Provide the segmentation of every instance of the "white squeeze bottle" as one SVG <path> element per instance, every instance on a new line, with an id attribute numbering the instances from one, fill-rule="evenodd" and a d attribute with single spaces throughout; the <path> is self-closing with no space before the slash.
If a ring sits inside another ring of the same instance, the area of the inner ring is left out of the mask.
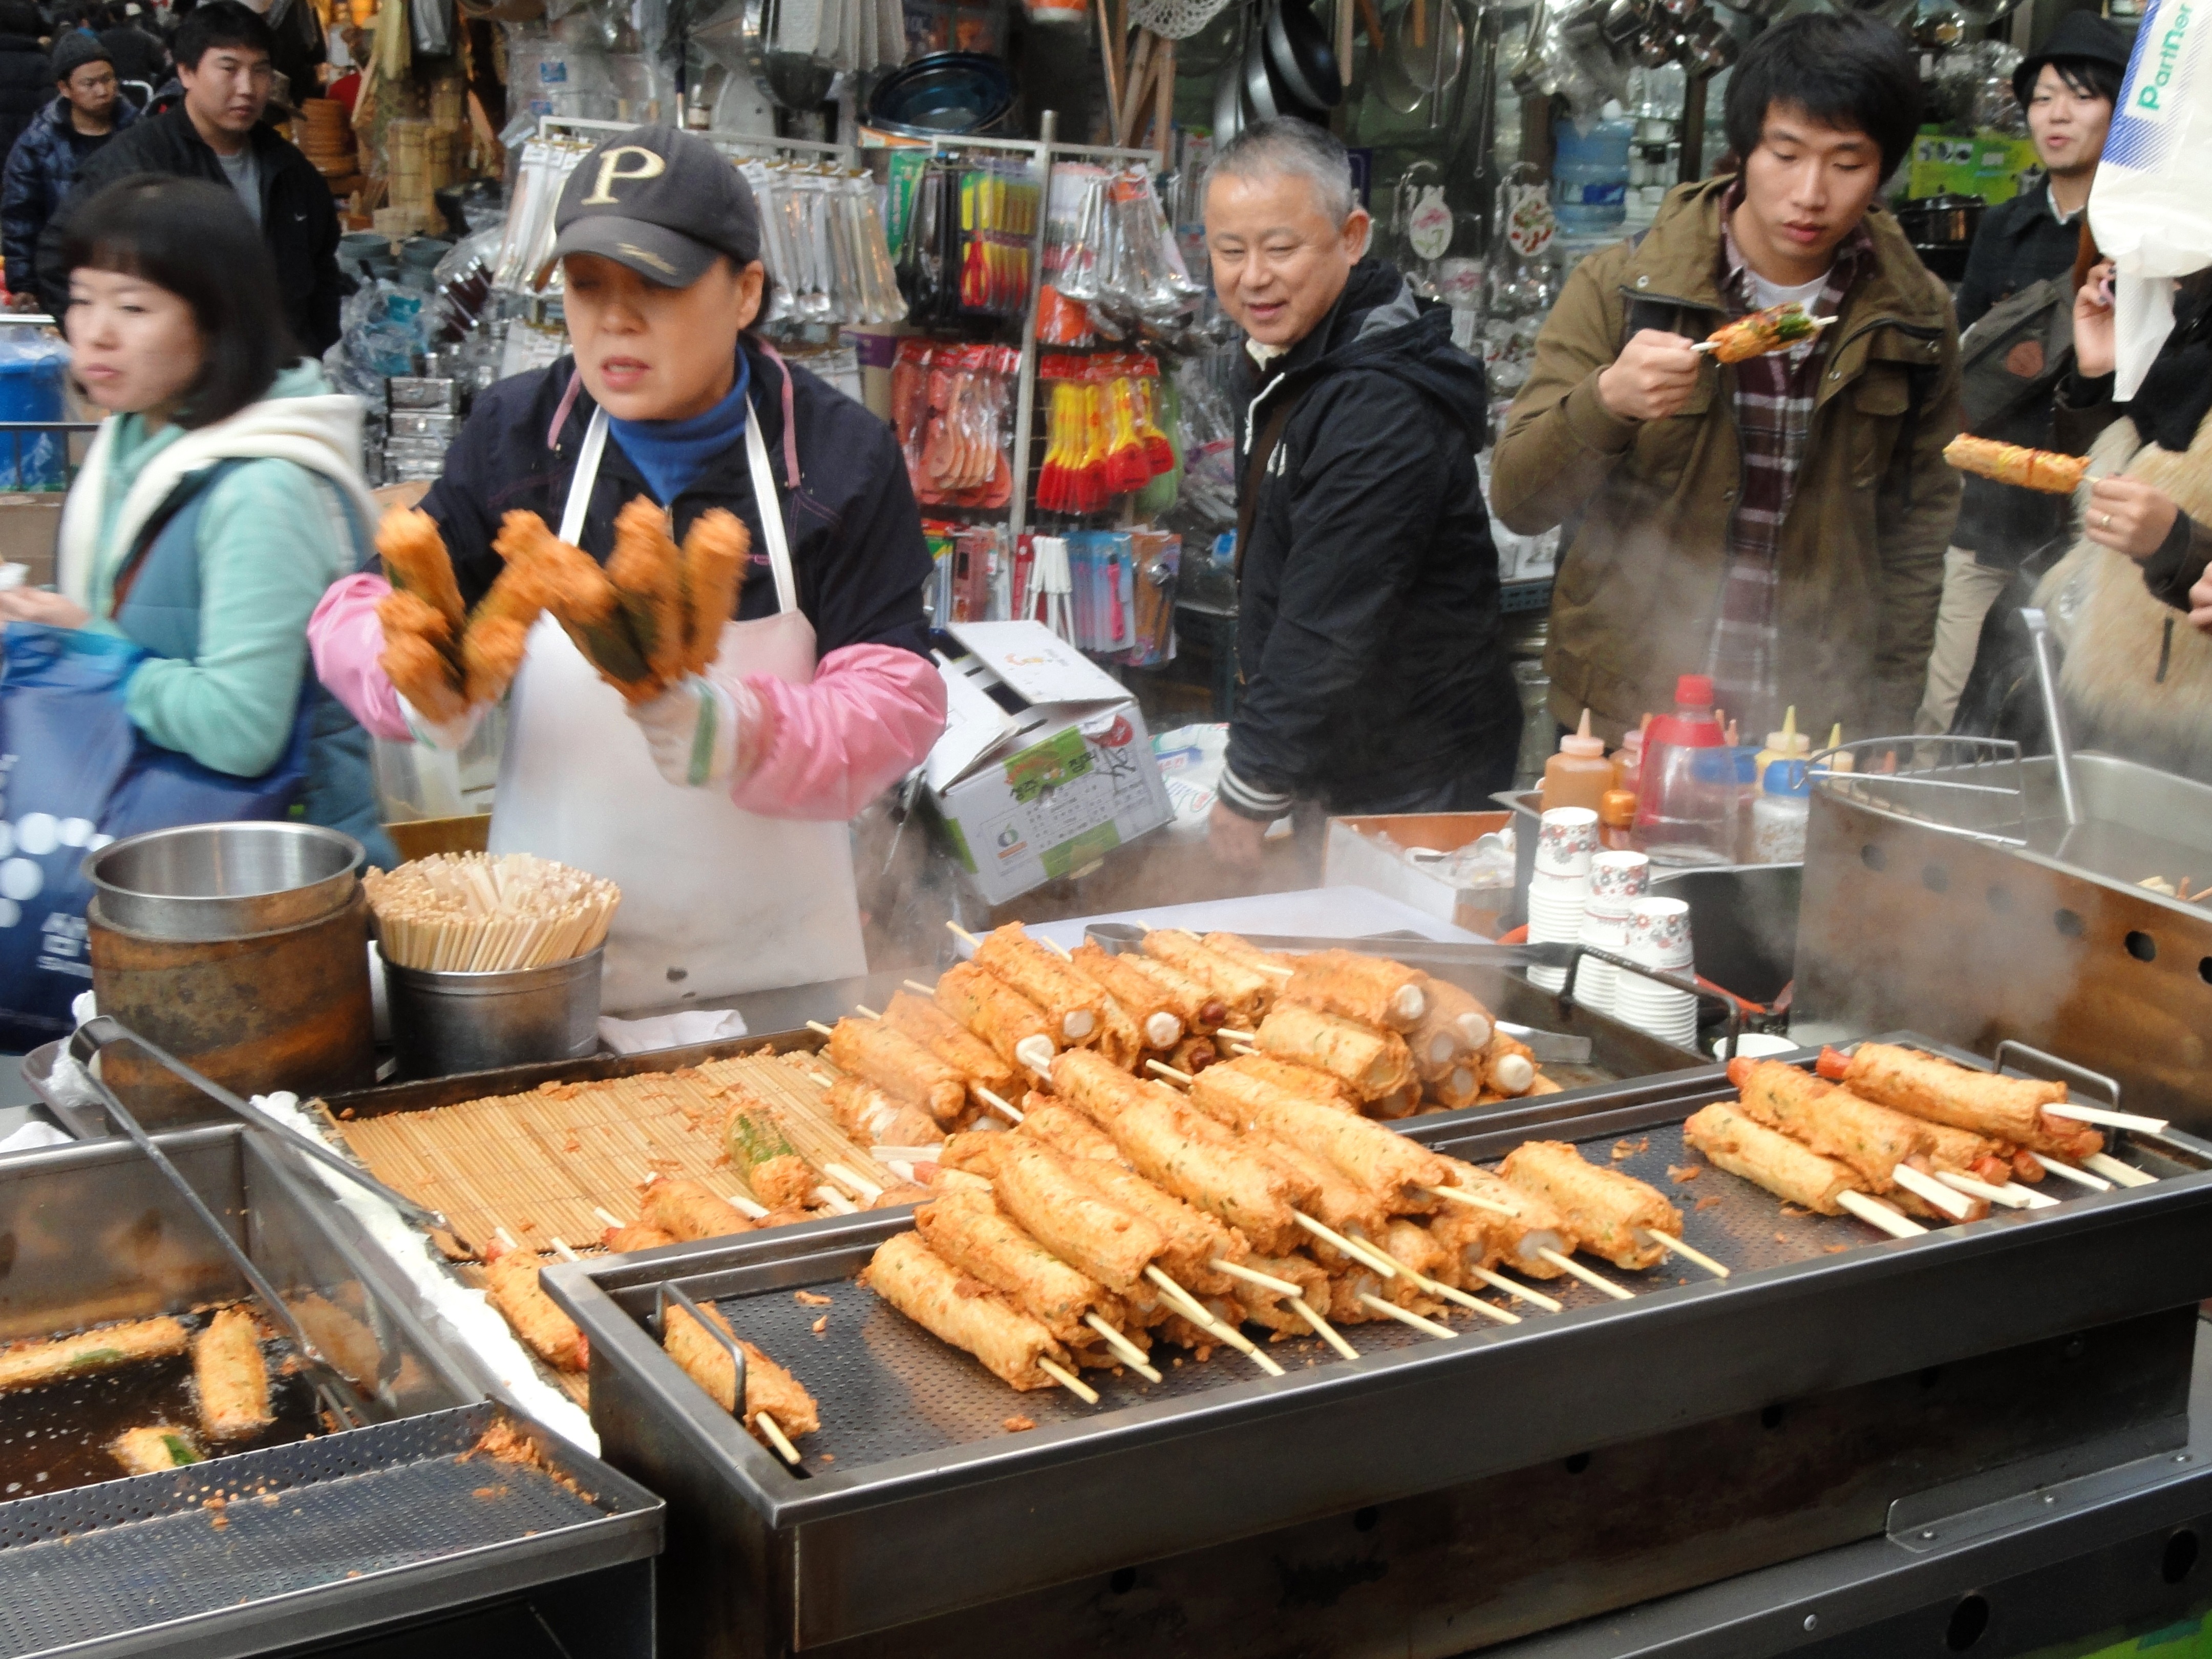
<path id="1" fill-rule="evenodd" d="M 1804 858 L 1809 810 L 1809 773 L 1802 760 L 1776 759 L 1764 769 L 1762 791 L 1753 804 L 1752 861 L 1758 864 L 1802 863 Z"/>

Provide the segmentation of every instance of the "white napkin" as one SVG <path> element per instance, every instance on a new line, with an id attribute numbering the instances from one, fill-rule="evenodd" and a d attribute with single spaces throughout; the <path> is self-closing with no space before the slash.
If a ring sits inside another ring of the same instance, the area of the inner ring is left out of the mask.
<path id="1" fill-rule="evenodd" d="M 673 1014 L 635 1019 L 622 1019 L 602 1015 L 597 1024 L 599 1038 L 620 1054 L 629 1054 L 744 1036 L 749 1031 L 742 1015 L 734 1010 L 688 1010 Z"/>

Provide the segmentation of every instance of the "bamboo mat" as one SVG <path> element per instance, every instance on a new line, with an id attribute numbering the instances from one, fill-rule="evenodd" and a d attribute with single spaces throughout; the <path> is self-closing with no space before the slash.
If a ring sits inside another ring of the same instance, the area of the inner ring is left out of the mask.
<path id="1" fill-rule="evenodd" d="M 869 1182 L 889 1188 L 901 1179 L 840 1131 L 822 1103 L 835 1069 L 815 1054 L 771 1056 L 763 1053 L 680 1070 L 592 1082 L 545 1085 L 529 1093 L 489 1097 L 441 1108 L 335 1122 L 350 1150 L 380 1178 L 418 1202 L 443 1212 L 465 1255 L 478 1257 L 502 1228 L 525 1248 L 544 1252 L 556 1236 L 580 1252 L 596 1246 L 605 1228 L 594 1206 L 603 1207 L 629 1222 L 639 1215 L 638 1189 L 654 1174 L 693 1179 L 722 1197 L 752 1196 L 722 1151 L 722 1128 L 732 1103 L 747 1096 L 767 1104 L 796 1148 L 812 1163 L 836 1162 Z"/>

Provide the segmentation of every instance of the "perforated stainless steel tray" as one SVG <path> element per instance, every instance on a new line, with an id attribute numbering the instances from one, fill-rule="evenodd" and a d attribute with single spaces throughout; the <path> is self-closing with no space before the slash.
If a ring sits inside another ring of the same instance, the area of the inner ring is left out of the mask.
<path id="1" fill-rule="evenodd" d="M 2162 1180 L 1894 1243 L 1847 1218 L 1784 1215 L 1773 1197 L 1717 1171 L 1673 1187 L 1683 1116 L 1732 1090 L 1711 1070 L 1671 1098 L 1528 1106 L 1509 1121 L 1422 1120 L 1413 1133 L 1455 1154 L 1491 1162 L 1525 1139 L 1565 1138 L 1673 1193 L 1686 1210 L 1686 1237 L 1736 1270 L 1725 1283 L 1686 1267 L 1614 1276 L 1639 1292 L 1626 1304 L 1548 1280 L 1566 1311 L 1497 1328 L 1460 1315 L 1449 1341 L 1382 1324 L 1352 1328 L 1361 1360 L 1338 1362 L 1310 1342 L 1274 1346 L 1290 1375 L 1271 1381 L 1231 1353 L 1170 1369 L 1162 1385 L 1100 1376 L 1095 1410 L 1060 1394 L 1017 1394 L 876 1303 L 850 1279 L 882 1239 L 909 1224 L 904 1214 L 872 1215 L 549 1270 L 546 1284 L 591 1336 L 592 1412 L 609 1461 L 642 1477 L 672 1501 L 671 1571 L 725 1652 L 807 1648 L 1077 1577 L 1744 1411 L 2195 1302 L 2212 1293 L 2212 1146 L 2185 1138 L 2122 1150 Z M 719 1303 L 736 1328 L 791 1368 L 819 1399 L 824 1422 L 798 1476 L 787 1470 L 675 1369 L 643 1326 L 659 1283 L 670 1278 Z M 828 1309 L 797 1303 L 799 1288 L 831 1297 Z"/>
<path id="2" fill-rule="evenodd" d="M 545 1467 L 497 1460 L 472 1449 L 503 1413 L 481 1403 L 167 1472 L 0 1504 L 0 1655 L 248 1652 L 394 1620 L 657 1553 L 661 1504 L 641 1487 L 524 1425 Z"/>

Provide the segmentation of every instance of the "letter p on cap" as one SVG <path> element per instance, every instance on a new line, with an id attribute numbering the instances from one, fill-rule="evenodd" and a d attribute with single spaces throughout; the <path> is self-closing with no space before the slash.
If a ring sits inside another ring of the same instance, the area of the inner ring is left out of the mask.
<path id="1" fill-rule="evenodd" d="M 611 187 L 619 180 L 652 179 L 665 171 L 666 161 L 653 150 L 639 146 L 623 146 L 609 150 L 602 158 L 593 193 L 581 199 L 580 206 L 619 204 Z M 624 158 L 635 158 L 639 165 L 629 168 L 623 165 Z"/>

